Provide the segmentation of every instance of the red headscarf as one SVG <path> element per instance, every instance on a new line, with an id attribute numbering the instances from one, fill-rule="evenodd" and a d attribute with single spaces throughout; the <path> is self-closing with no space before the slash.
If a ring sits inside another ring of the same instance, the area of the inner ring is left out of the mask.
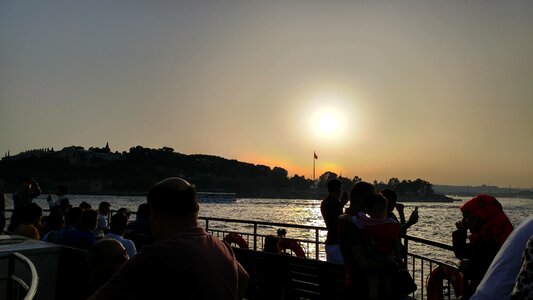
<path id="1" fill-rule="evenodd" d="M 463 204 L 460 208 L 461 212 L 465 212 L 478 219 L 480 227 L 478 232 L 471 233 L 469 237 L 470 242 L 473 243 L 487 241 L 495 241 L 501 246 L 505 241 L 514 228 L 504 212 L 501 204 L 498 200 L 491 196 L 482 194 L 475 197 Z"/>

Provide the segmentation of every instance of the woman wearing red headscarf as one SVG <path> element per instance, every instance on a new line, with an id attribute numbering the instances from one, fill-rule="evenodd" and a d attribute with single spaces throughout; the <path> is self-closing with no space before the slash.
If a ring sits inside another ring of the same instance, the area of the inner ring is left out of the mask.
<path id="1" fill-rule="evenodd" d="M 464 276 L 464 287 L 462 299 L 469 299 L 474 292 L 489 266 L 502 245 L 513 230 L 513 226 L 504 212 L 502 206 L 494 197 L 487 195 L 479 195 L 464 203 L 460 208 L 464 218 L 456 223 L 457 230 L 453 232 L 453 245 L 455 256 L 461 259 L 459 268 Z M 467 243 L 467 230 L 471 231 L 468 237 L 469 243 Z"/>

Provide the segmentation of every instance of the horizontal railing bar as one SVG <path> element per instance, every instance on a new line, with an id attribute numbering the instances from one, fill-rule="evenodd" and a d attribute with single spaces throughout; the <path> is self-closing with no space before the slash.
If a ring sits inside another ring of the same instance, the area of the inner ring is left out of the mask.
<path id="1" fill-rule="evenodd" d="M 322 227 L 305 225 L 294 224 L 284 223 L 277 223 L 271 222 L 255 221 L 245 220 L 235 219 L 221 218 L 205 217 L 201 217 L 201 216 L 197 218 L 204 220 L 217 221 L 236 223 L 249 224 L 253 224 L 271 226 L 279 226 L 295 228 L 308 229 L 312 229 L 327 230 L 327 228 L 326 227 Z"/>
<path id="2" fill-rule="evenodd" d="M 221 218 L 207 217 L 199 216 L 198 219 L 208 221 L 217 221 L 234 223 L 247 224 L 254 225 L 252 224 L 261 225 L 279 227 L 297 228 L 304 229 L 314 230 L 327 231 L 327 227 L 304 225 L 284 223 L 269 222 L 259 221 L 254 221 L 238 219 Z M 402 236 L 402 238 L 412 241 L 421 243 L 439 248 L 446 250 L 453 251 L 453 246 L 448 244 L 423 238 L 413 236 L 409 235 Z M 6 209 L 6 212 L 12 212 L 14 209 Z M 49 209 L 43 209 L 44 212 L 49 212 Z M 115 210 L 112 210 L 111 213 L 116 212 Z M 131 212 L 134 214 L 137 212 Z"/>
<path id="3" fill-rule="evenodd" d="M 402 238 L 405 238 L 411 241 L 417 242 L 436 247 L 441 248 L 447 250 L 453 251 L 453 246 L 439 242 L 422 238 L 418 237 L 410 236 L 411 235 L 407 235 Z"/>

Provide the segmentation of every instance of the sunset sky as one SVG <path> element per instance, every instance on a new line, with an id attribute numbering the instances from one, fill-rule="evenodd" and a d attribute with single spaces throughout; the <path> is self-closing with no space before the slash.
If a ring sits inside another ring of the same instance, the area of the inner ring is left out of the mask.
<path id="1" fill-rule="evenodd" d="M 317 152 L 316 169 L 317 176 L 328 170 L 349 178 L 357 175 L 368 181 L 421 178 L 437 184 L 533 187 L 533 1 L 133 1 L 92 0 L 85 1 L 0 0 L 0 154 L 52 147 L 56 150 L 72 145 L 103 147 L 107 141 L 113 151 L 126 151 L 137 145 L 151 148 L 172 147 L 177 152 L 188 154 L 210 154 L 252 163 L 283 167 L 292 175 L 297 174 L 312 178 L 313 150 Z"/>

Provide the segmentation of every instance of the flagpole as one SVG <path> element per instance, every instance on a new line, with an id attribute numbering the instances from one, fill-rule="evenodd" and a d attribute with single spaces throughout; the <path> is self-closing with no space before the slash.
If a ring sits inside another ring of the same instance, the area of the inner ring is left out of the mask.
<path id="1" fill-rule="evenodd" d="M 315 162 L 316 160 L 315 155 L 314 153 L 313 160 L 313 182 L 315 182 Z"/>

